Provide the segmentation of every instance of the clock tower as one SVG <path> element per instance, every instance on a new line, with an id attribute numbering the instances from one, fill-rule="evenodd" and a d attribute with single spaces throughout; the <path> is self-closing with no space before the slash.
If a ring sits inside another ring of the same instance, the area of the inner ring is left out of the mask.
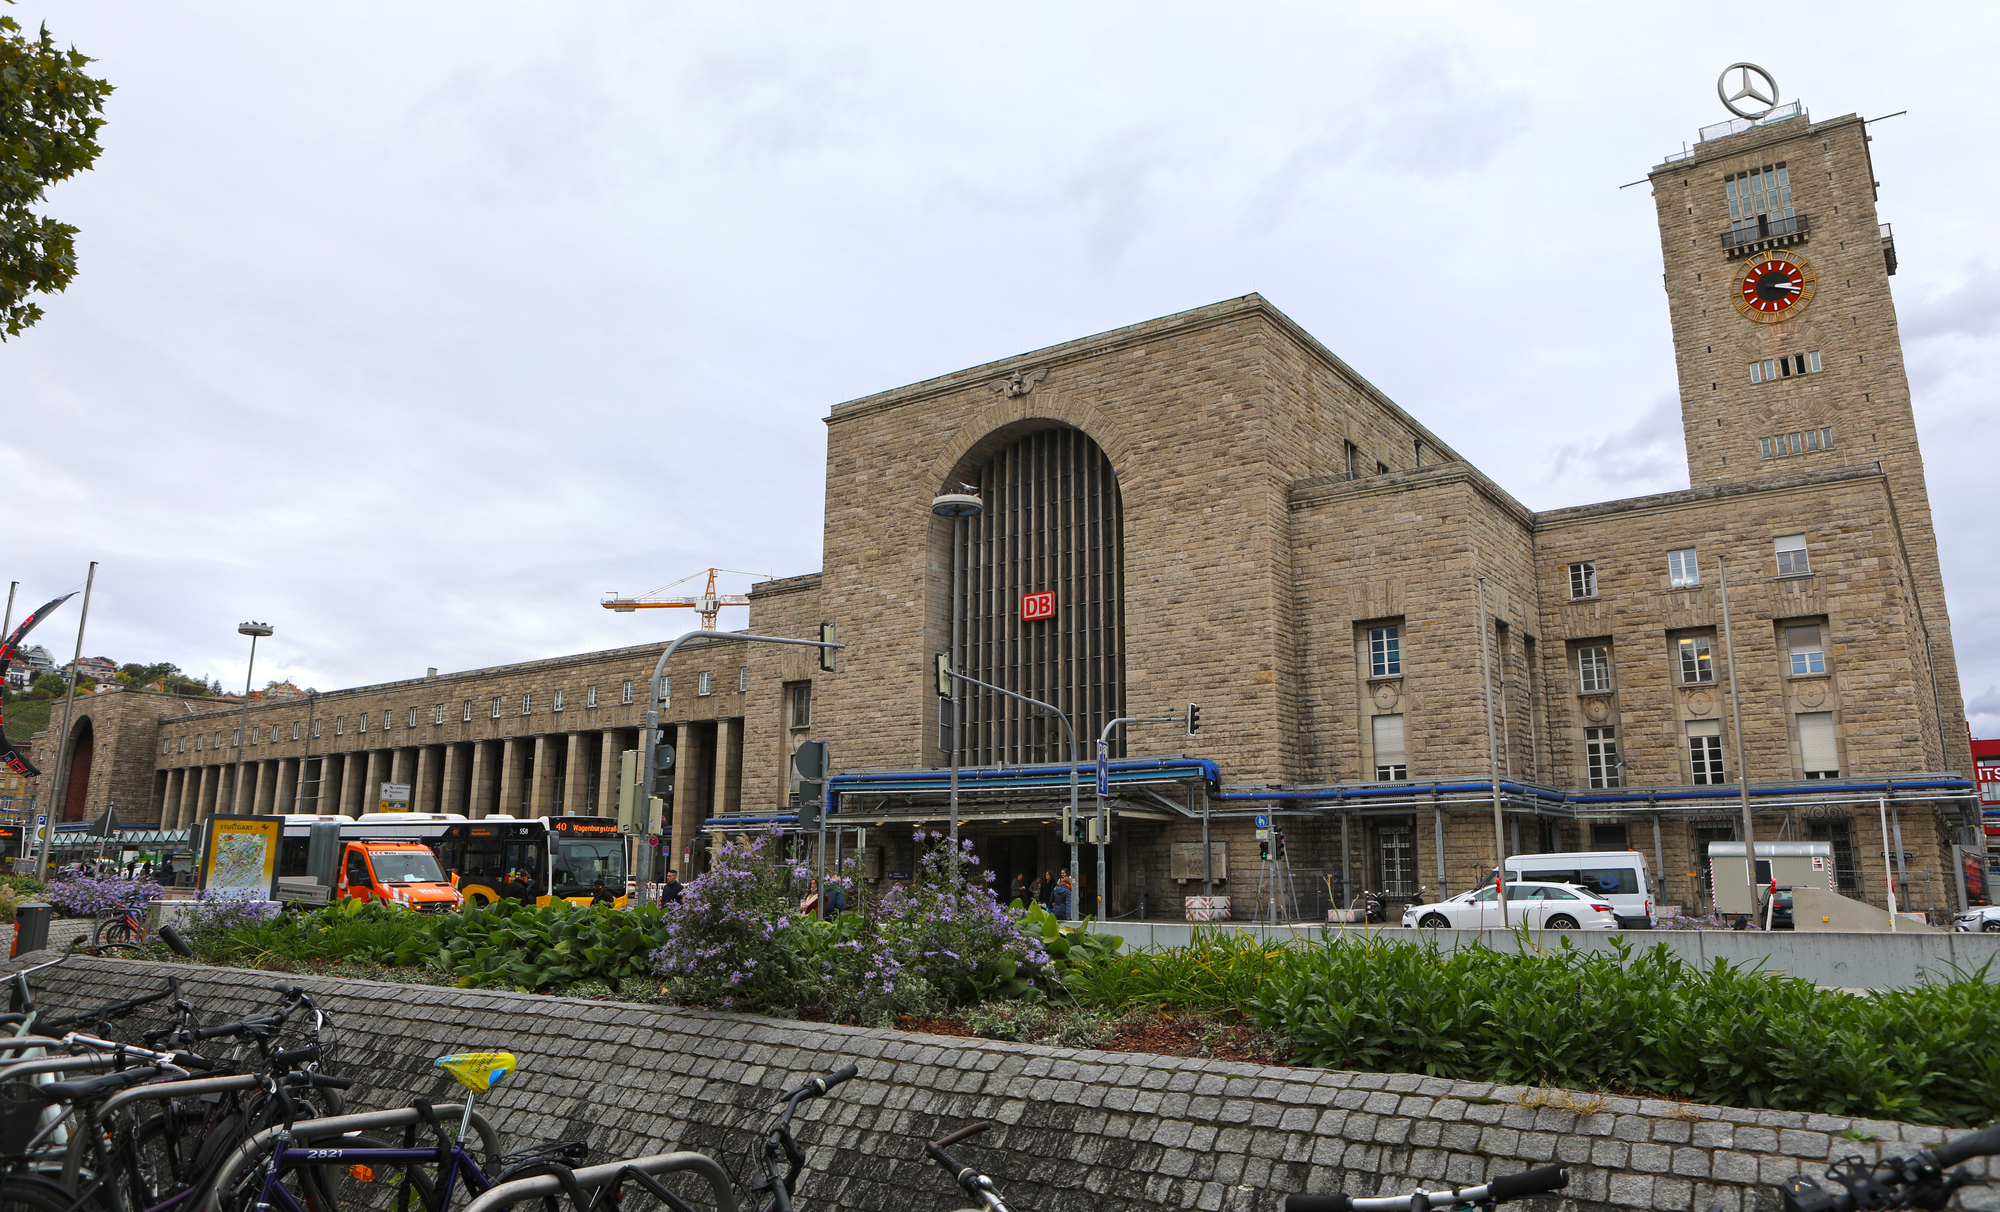
<path id="1" fill-rule="evenodd" d="M 1889 489 L 1925 652 L 1912 655 L 1934 675 L 1943 715 L 1958 716 L 1962 707 L 1921 456 L 1889 279 L 1898 268 L 1893 235 L 1878 219 L 1868 123 L 1853 114 L 1815 123 L 1799 101 L 1777 106 L 1775 81 L 1754 65 L 1738 64 L 1726 71 L 1721 90 L 1732 113 L 1745 95 L 1766 103 L 1746 116 L 1705 128 L 1692 148 L 1672 155 L 1649 173 L 1659 220 L 1691 489 L 1815 479 L 1815 473 L 1880 468 Z M 1944 737 L 1952 769 L 1970 768 L 1965 739 Z M 1800 518 L 1800 526 L 1838 524 L 1836 519 Z M 1725 91 L 1740 71 L 1743 87 L 1732 97 Z"/>

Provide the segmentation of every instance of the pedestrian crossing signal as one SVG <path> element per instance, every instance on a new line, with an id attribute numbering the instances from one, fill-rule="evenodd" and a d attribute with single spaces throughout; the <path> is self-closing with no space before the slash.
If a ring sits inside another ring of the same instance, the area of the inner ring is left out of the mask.
<path id="1" fill-rule="evenodd" d="M 1186 735 L 1195 736 L 1199 732 L 1201 708 L 1197 704 L 1189 703 L 1186 708 L 1185 719 Z"/>

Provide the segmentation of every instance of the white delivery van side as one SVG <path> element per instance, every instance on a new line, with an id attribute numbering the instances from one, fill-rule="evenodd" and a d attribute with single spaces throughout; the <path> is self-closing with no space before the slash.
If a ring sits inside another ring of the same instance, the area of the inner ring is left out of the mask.
<path id="1" fill-rule="evenodd" d="M 1512 855 L 1505 860 L 1509 881 L 1571 883 L 1595 894 L 1611 905 L 1623 929 L 1651 929 L 1654 924 L 1654 890 L 1644 854 L 1630 851 Z"/>

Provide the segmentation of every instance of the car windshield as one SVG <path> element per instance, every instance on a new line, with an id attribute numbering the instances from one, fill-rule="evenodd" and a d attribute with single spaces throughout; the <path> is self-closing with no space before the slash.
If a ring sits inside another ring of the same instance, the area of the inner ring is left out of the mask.
<path id="1" fill-rule="evenodd" d="M 1564 888 L 1552 887 L 1546 887 L 1541 890 L 1542 898 L 1548 900 L 1575 900 L 1579 899 L 1576 894 Z"/>
<path id="2" fill-rule="evenodd" d="M 427 850 L 375 851 L 371 855 L 377 879 L 385 884 L 424 882 L 444 882 L 444 876 L 434 856 Z"/>

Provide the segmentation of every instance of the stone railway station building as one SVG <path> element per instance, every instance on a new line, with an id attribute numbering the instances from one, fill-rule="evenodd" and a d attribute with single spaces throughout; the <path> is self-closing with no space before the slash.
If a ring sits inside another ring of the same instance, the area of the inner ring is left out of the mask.
<path id="1" fill-rule="evenodd" d="M 1757 122 L 1726 123 L 1652 170 L 1692 486 L 1686 491 L 1538 512 L 1523 505 L 1263 298 L 1253 294 L 835 405 L 829 413 L 823 570 L 754 587 L 749 625 L 756 634 L 810 638 L 830 620 L 847 646 L 830 673 L 812 651 L 730 639 L 685 645 L 658 690 L 678 761 L 668 833 L 678 867 L 699 870 L 710 837 L 793 819 L 792 750 L 808 737 L 831 745 L 837 818 L 883 882 L 914 870 L 912 832 L 946 824 L 950 724 L 933 689 L 933 655 L 947 650 L 959 571 L 966 674 L 1062 708 L 1089 763 L 1094 739 L 1113 717 L 1172 717 L 1115 732 L 1107 877 L 1110 910 L 1175 917 L 1200 884 L 1203 827 L 1239 919 L 1270 897 L 1250 814 L 1276 813 L 1301 914 L 1365 886 L 1402 900 L 1465 891 L 1494 868 L 1496 781 L 1509 852 L 1638 848 L 1654 862 L 1662 903 L 1703 908 L 1707 844 L 1741 838 L 1740 784 L 1749 780 L 1757 838 L 1831 841 L 1842 891 L 1881 904 L 1886 877 L 1880 820 L 1900 835 L 1899 900 L 1906 908 L 1956 908 L 1952 848 L 1981 845 L 1962 699 L 1889 279 L 1895 246 L 1877 219 L 1867 125 L 1852 115 L 1816 123 L 1795 105 Z M 82 777 L 62 815 L 85 819 L 114 797 L 180 829 L 233 803 L 232 764 L 245 755 L 243 805 L 257 812 L 362 812 L 380 782 L 412 783 L 418 811 L 610 814 L 620 753 L 636 745 L 658 643 L 252 705 L 240 747 L 237 712 L 199 701 L 124 692 L 82 701 L 71 736 Z M 962 830 L 1001 879 L 1067 867 L 1068 742 L 1052 718 L 975 689 L 959 730 Z M 976 485 L 984 512 L 961 523 L 932 515 L 932 496 Z M 1035 618 L 1023 598 L 1052 592 L 1053 617 Z M 1085 849 L 1085 904 L 1095 906 L 1096 865 Z M 1187 703 L 1202 706 L 1198 735 L 1178 722 Z M 54 770 L 51 737 L 35 760 Z"/>

